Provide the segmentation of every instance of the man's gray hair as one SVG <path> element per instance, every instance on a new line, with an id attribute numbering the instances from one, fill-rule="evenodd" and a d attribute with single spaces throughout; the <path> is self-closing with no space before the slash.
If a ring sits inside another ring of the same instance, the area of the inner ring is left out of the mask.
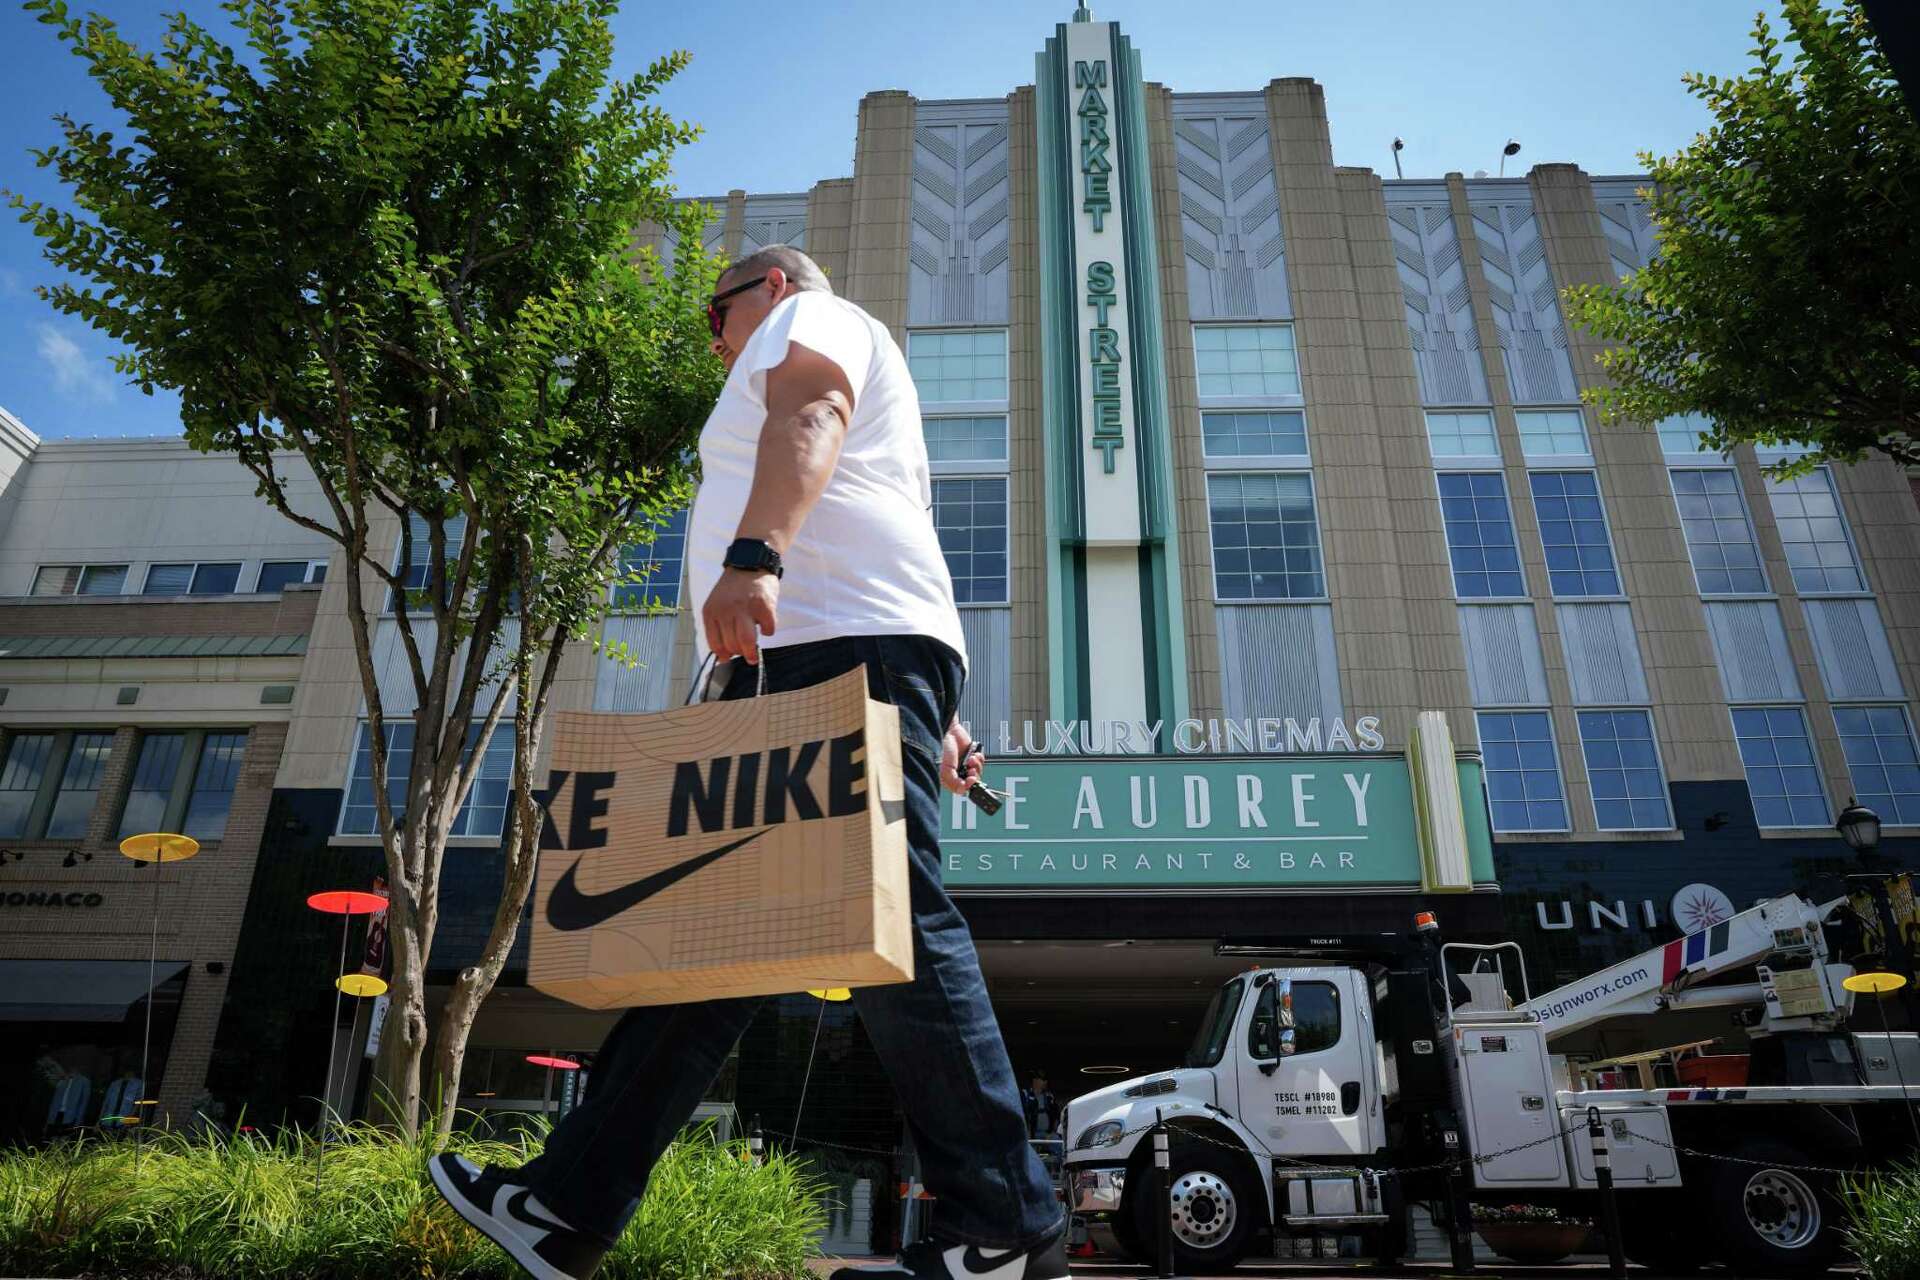
<path id="1" fill-rule="evenodd" d="M 736 283 L 776 267 L 784 273 L 793 288 L 798 291 L 817 291 L 831 294 L 833 290 L 825 274 L 816 262 L 798 248 L 787 244 L 771 244 L 731 263 L 723 275 Z"/>

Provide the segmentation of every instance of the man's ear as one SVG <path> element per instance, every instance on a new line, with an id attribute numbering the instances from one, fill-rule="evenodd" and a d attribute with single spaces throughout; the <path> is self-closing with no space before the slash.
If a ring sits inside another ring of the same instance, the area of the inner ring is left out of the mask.
<path id="1" fill-rule="evenodd" d="M 773 295 L 776 300 L 784 297 L 789 281 L 782 268 L 770 267 L 767 272 L 767 282 L 772 287 Z"/>

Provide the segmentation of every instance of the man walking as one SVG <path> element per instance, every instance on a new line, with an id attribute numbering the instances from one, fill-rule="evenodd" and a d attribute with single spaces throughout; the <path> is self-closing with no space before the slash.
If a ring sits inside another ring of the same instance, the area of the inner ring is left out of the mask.
<path id="1" fill-rule="evenodd" d="M 892 1265 L 837 1272 L 835 1280 L 1055 1280 L 1068 1276 L 1061 1240 L 1064 1223 L 1043 1169 L 1027 1144 L 1025 1114 L 965 922 L 942 886 L 938 840 L 940 787 L 963 793 L 983 767 L 956 715 L 965 669 L 964 642 L 949 577 L 930 516 L 931 486 L 916 392 L 900 349 L 882 324 L 834 294 L 819 267 L 800 250 L 776 244 L 739 260 L 722 275 L 708 309 L 714 349 L 730 373 L 700 438 L 703 479 L 687 535 L 688 598 L 700 602 L 700 649 L 718 660 L 739 658 L 723 697 L 753 696 L 759 665 L 771 693 L 799 689 L 864 666 L 872 696 L 900 707 L 916 971 L 913 983 L 855 989 L 855 1005 L 900 1099 L 931 1191 L 941 1203 L 936 1240 L 907 1247 Z M 654 1162 L 687 1121 L 761 1002 L 753 998 L 629 1009 L 602 1046 L 588 1099 L 560 1121 L 541 1156 L 520 1170 L 481 1169 L 451 1154 L 432 1161 L 433 1180 L 454 1208 L 540 1280 L 586 1280 L 637 1208 Z"/>

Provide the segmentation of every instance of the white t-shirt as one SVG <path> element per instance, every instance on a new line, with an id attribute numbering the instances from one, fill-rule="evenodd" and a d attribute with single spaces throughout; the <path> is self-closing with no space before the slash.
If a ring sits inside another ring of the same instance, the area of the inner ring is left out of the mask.
<path id="1" fill-rule="evenodd" d="M 965 646 L 948 570 L 933 523 L 931 482 L 917 394 L 903 355 L 886 328 L 858 307 L 823 291 L 792 294 L 774 307 L 743 348 L 700 435 L 703 478 L 690 518 L 686 555 L 689 600 L 698 609 L 717 581 L 748 499 L 767 411 L 766 372 L 783 364 L 793 341 L 839 365 L 854 393 L 853 411 L 835 471 L 784 556 L 775 634 L 763 642 L 768 649 L 846 636 L 874 634 L 918 634 L 940 640 L 965 660 Z M 706 653 L 705 628 L 695 627 L 699 652 Z"/>

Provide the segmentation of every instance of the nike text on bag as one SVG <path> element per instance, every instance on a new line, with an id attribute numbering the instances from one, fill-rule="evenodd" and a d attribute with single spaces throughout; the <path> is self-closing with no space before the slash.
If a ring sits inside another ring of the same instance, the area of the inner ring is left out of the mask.
<path id="1" fill-rule="evenodd" d="M 705 702 L 652 714 L 556 713 L 532 927 L 531 985 L 551 995 L 594 1009 L 911 981 L 913 975 L 900 728 L 897 708 L 869 699 L 863 669 L 805 689 L 732 701 Z"/>

